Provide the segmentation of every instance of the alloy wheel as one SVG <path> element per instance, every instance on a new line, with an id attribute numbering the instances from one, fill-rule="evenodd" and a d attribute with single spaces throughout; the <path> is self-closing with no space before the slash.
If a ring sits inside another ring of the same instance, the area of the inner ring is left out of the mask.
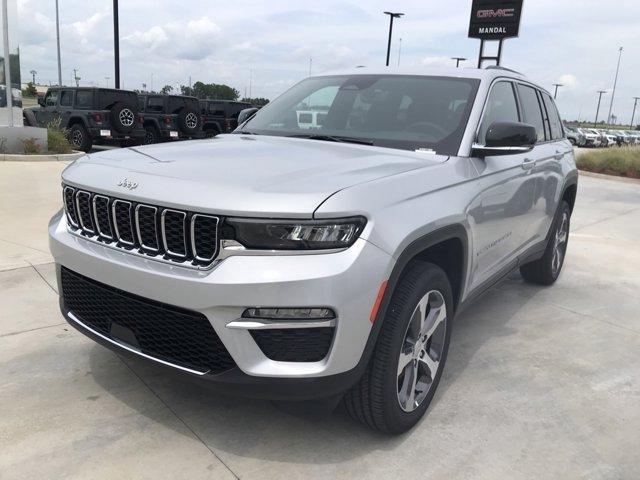
<path id="1" fill-rule="evenodd" d="M 119 119 L 121 123 L 124 127 L 129 127 L 133 125 L 135 118 L 133 111 L 127 108 L 121 110 L 119 115 Z"/>
<path id="2" fill-rule="evenodd" d="M 432 289 L 418 303 L 414 310 L 406 330 L 397 366 L 397 396 L 400 407 L 406 412 L 412 412 L 422 404 L 434 384 L 443 354 L 445 342 L 447 325 L 447 313 L 446 304 L 442 293 Z"/>
<path id="3" fill-rule="evenodd" d="M 73 131 L 72 136 L 72 143 L 74 147 L 78 148 L 82 147 L 84 138 L 83 137 L 83 132 L 77 129 Z"/>
<path id="4" fill-rule="evenodd" d="M 198 121 L 196 114 L 192 113 L 188 113 L 185 118 L 185 123 L 189 129 L 193 129 L 196 128 Z"/>

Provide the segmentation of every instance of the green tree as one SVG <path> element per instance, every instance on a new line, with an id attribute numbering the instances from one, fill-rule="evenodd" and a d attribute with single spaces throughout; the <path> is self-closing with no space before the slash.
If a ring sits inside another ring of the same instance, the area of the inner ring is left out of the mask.
<path id="1" fill-rule="evenodd" d="M 183 85 L 180 87 L 182 95 L 188 95 L 203 99 L 232 100 L 236 100 L 239 98 L 240 94 L 238 90 L 225 84 L 205 83 L 197 80 L 192 87 Z"/>
<path id="2" fill-rule="evenodd" d="M 246 98 L 246 97 L 241 100 L 243 102 L 249 103 L 255 106 L 256 107 L 261 107 L 269 103 L 269 99 L 260 97 L 256 98 Z"/>
<path id="3" fill-rule="evenodd" d="M 36 97 L 37 95 L 37 90 L 33 82 L 28 82 L 26 87 L 23 91 L 23 95 L 27 97 Z"/>
<path id="4" fill-rule="evenodd" d="M 162 94 L 169 94 L 173 91 L 173 87 L 169 85 L 164 85 L 166 86 L 162 87 L 159 93 Z"/>

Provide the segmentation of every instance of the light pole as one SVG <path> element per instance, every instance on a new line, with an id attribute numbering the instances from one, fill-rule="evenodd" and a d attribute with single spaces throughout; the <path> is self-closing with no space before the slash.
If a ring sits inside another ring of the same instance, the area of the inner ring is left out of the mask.
<path id="1" fill-rule="evenodd" d="M 35 70 L 31 70 L 30 72 L 32 76 L 32 82 L 35 86 L 36 82 L 35 76 L 37 73 L 37 71 Z"/>
<path id="2" fill-rule="evenodd" d="M 635 118 L 635 114 L 638 101 L 640 98 L 640 97 L 634 97 L 634 104 L 632 116 L 630 126 L 631 129 L 633 129 L 633 123 Z"/>
<path id="3" fill-rule="evenodd" d="M 399 41 L 398 55 L 397 66 L 400 67 L 401 56 L 402 50 L 402 38 L 400 38 Z"/>
<path id="4" fill-rule="evenodd" d="M 555 99 L 557 98 L 558 88 L 565 86 L 562 84 L 556 83 L 552 85 L 555 87 L 554 98 Z"/>
<path id="5" fill-rule="evenodd" d="M 108 76 L 103 77 L 105 78 L 106 83 L 106 87 L 109 88 L 109 83 L 110 77 Z"/>
<path id="6" fill-rule="evenodd" d="M 55 1 L 56 17 L 56 28 L 57 50 L 57 54 L 58 76 L 58 85 L 62 87 L 62 72 L 61 63 L 60 42 L 59 19 L 59 15 L 58 0 Z"/>
<path id="7" fill-rule="evenodd" d="M 602 90 L 597 92 L 599 95 L 598 103 L 595 120 L 594 123 L 594 128 L 598 127 L 597 126 L 597 123 L 599 112 L 601 101 L 602 95 L 607 92 L 604 90 Z"/>
<path id="8" fill-rule="evenodd" d="M 120 89 L 120 74 L 119 41 L 119 15 L 118 0 L 113 0 L 113 12 L 114 34 L 114 63 L 115 77 L 114 75 L 115 87 L 116 89 Z"/>
<path id="9" fill-rule="evenodd" d="M 389 66 L 390 53 L 392 38 L 393 23 L 395 18 L 399 18 L 405 15 L 404 13 L 396 12 L 391 12 L 385 11 L 384 14 L 389 15 L 390 19 L 389 29 L 388 42 L 386 60 L 386 66 Z"/>
<path id="10" fill-rule="evenodd" d="M 456 61 L 456 68 L 459 68 L 459 65 L 461 61 L 466 61 L 467 59 L 468 58 L 460 57 L 452 57 L 451 59 Z"/>
<path id="11" fill-rule="evenodd" d="M 613 106 L 616 89 L 621 60 L 621 56 L 623 51 L 623 47 L 619 47 L 619 56 L 617 66 L 614 83 L 611 101 L 608 116 L 608 120 L 606 121 L 610 122 Z"/>

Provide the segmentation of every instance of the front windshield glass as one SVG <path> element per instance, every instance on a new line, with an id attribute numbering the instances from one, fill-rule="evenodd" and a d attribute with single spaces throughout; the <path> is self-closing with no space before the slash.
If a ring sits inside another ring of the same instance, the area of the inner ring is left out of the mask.
<path id="1" fill-rule="evenodd" d="M 275 136 L 310 137 L 347 141 L 359 141 L 377 146 L 410 150 L 431 149 L 441 154 L 452 155 L 457 154 L 480 81 L 476 79 L 443 77 L 387 75 L 364 75 L 313 77 L 300 82 L 261 110 L 236 133 L 250 133 Z"/>

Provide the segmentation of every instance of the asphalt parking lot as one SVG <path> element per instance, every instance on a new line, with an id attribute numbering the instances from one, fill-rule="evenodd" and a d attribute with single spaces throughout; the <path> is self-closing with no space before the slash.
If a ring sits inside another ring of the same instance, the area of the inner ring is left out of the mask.
<path id="1" fill-rule="evenodd" d="M 0 479 L 38 478 L 110 479 L 117 478 L 225 479 L 230 478 L 412 478 L 495 479 L 499 478 L 640 479 L 640 294 L 640 183 L 582 175 L 565 269 L 554 288 L 526 286 L 515 273 L 457 319 L 445 374 L 428 415 L 414 430 L 403 436 L 389 439 L 352 422 L 342 410 L 321 418 L 297 415 L 267 402 L 224 397 L 142 364 L 125 361 L 68 327 L 59 313 L 54 274 L 46 238 L 47 221 L 60 205 L 59 179 L 62 163 L 0 163 L 0 452 Z"/>

